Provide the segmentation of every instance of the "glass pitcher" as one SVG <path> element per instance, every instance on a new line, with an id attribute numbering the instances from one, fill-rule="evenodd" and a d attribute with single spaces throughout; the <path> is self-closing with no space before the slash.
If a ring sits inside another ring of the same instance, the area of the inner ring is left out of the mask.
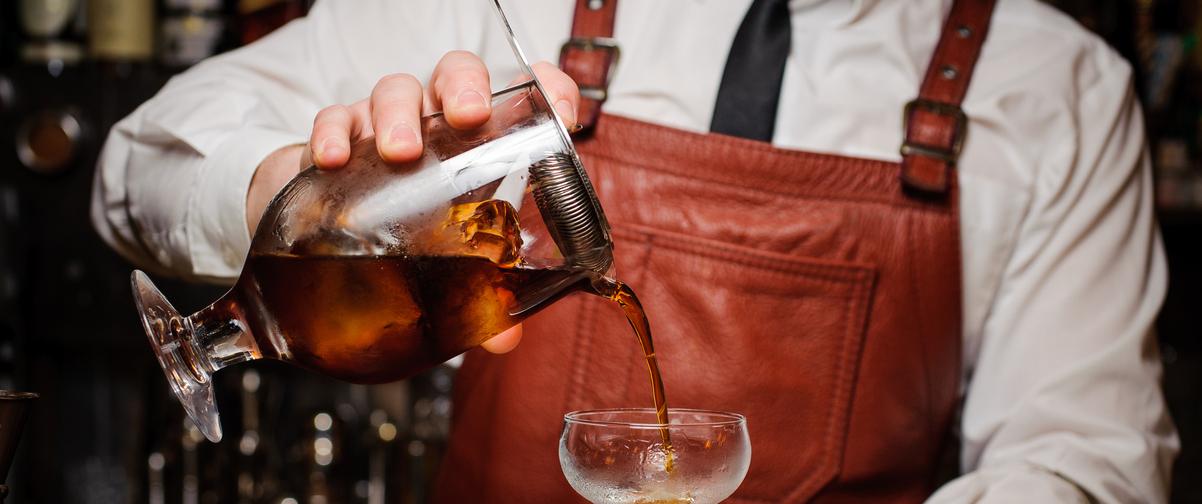
<path id="1" fill-rule="evenodd" d="M 219 441 L 222 434 L 212 388 L 212 373 L 230 365 L 262 358 L 283 360 L 341 380 L 359 383 L 379 383 L 406 378 L 474 347 L 513 326 L 565 294 L 589 287 L 603 277 L 613 263 L 608 224 L 564 127 L 517 45 L 497 1 L 493 2 L 526 80 L 492 95 L 493 114 L 487 123 L 473 130 L 453 130 L 439 113 L 422 119 L 425 154 L 418 162 L 391 165 L 380 160 L 372 138 L 353 145 L 349 165 L 339 170 L 306 169 L 275 196 L 259 224 L 239 280 L 220 300 L 188 317 L 181 316 L 141 270 L 132 274 L 134 297 L 150 342 L 177 398 L 209 441 Z"/>

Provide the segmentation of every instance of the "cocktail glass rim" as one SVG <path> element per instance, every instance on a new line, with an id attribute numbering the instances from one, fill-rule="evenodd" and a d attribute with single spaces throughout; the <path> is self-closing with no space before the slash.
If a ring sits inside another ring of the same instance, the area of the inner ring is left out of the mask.
<path id="1" fill-rule="evenodd" d="M 601 409 L 575 410 L 564 415 L 565 424 L 575 424 L 602 427 L 615 427 L 635 429 L 659 429 L 663 428 L 674 429 L 685 427 L 715 427 L 746 424 L 746 418 L 743 414 L 715 410 L 686 408 L 668 408 L 669 424 L 661 424 L 657 422 L 637 422 L 613 420 L 600 420 L 586 418 L 591 415 L 622 413 L 646 413 L 654 416 L 657 411 L 653 408 L 607 408 Z M 697 414 L 721 418 L 720 420 L 672 422 L 672 413 Z"/>

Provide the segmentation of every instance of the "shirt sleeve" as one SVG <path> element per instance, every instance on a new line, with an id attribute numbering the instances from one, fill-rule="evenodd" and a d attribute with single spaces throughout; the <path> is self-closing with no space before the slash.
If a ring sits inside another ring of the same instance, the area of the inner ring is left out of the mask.
<path id="1" fill-rule="evenodd" d="M 306 141 L 307 125 L 327 95 L 316 77 L 315 64 L 303 50 L 316 22 L 301 18 L 252 46 L 209 60 L 174 78 L 158 94 L 112 128 L 100 157 L 94 187 L 91 219 L 104 240 L 139 266 L 158 273 L 210 281 L 229 281 L 236 277 L 249 246 L 245 210 L 247 188 L 260 161 L 277 148 Z"/>
<path id="2" fill-rule="evenodd" d="M 1161 367 L 1153 325 L 1166 289 L 1166 264 L 1152 206 L 1152 183 L 1142 120 L 1126 63 L 1114 60 L 1098 81 L 1083 87 L 1069 111 L 1075 128 L 1058 140 L 1069 154 L 1039 169 L 1033 199 L 985 326 L 981 347 L 968 383 L 962 421 L 962 465 L 968 473 L 949 484 L 930 499 L 932 503 L 1055 502 L 1166 503 L 1169 474 L 1178 443 L 1160 388 Z"/>
<path id="3" fill-rule="evenodd" d="M 421 42 L 426 32 L 421 21 L 450 8 L 423 1 L 404 9 L 384 0 L 318 1 L 306 17 L 293 21 L 258 42 L 207 60 L 172 79 L 159 93 L 112 128 L 98 162 L 91 209 L 93 223 L 104 240 L 137 265 L 157 273 L 204 281 L 229 282 L 236 278 L 251 242 L 246 229 L 245 201 L 250 180 L 260 162 L 279 147 L 306 142 L 315 115 L 323 106 L 351 102 L 366 96 L 383 71 L 426 71 L 431 59 Z"/>

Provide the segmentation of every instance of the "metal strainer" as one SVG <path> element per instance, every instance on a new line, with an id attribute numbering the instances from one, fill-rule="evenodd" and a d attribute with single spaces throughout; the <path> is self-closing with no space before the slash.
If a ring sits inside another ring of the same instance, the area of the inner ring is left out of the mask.
<path id="1" fill-rule="evenodd" d="M 586 173 L 570 155 L 559 153 L 548 156 L 532 165 L 529 170 L 533 189 L 533 197 L 554 240 L 563 253 L 567 264 L 601 273 L 607 272 L 612 263 L 612 244 L 609 234 L 609 227 Z"/>

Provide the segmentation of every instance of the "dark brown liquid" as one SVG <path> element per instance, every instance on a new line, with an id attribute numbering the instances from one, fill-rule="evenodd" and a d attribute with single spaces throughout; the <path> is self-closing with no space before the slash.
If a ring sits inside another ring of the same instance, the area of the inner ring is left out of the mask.
<path id="1" fill-rule="evenodd" d="M 407 378 L 477 346 L 488 339 L 517 324 L 564 295 L 579 290 L 610 298 L 622 308 L 644 352 L 659 424 L 668 424 L 666 399 L 646 314 L 631 288 L 587 270 L 565 268 L 545 269 L 529 267 L 519 255 L 521 241 L 515 210 L 506 202 L 496 200 L 453 206 L 445 222 L 429 230 L 423 245 L 427 255 L 393 256 L 320 255 L 324 243 L 296 245 L 296 255 L 251 254 L 233 294 L 244 309 L 262 355 L 286 360 L 332 377 L 355 383 L 380 383 Z M 668 456 L 667 469 L 673 466 L 668 430 L 660 429 Z"/>
<path id="2" fill-rule="evenodd" d="M 238 287 L 244 299 L 258 301 L 262 308 L 248 310 L 257 344 L 266 356 L 285 359 L 318 372 L 354 383 L 381 383 L 409 377 L 476 346 L 529 316 L 533 311 L 514 316 L 518 297 L 526 289 L 580 276 L 580 284 L 588 284 L 584 277 L 570 270 L 501 267 L 482 257 L 404 257 L 372 256 L 302 257 L 269 255 L 251 256 Z M 279 334 L 280 341 L 272 341 L 271 334 Z M 279 331 L 258 330 L 275 326 Z"/>

